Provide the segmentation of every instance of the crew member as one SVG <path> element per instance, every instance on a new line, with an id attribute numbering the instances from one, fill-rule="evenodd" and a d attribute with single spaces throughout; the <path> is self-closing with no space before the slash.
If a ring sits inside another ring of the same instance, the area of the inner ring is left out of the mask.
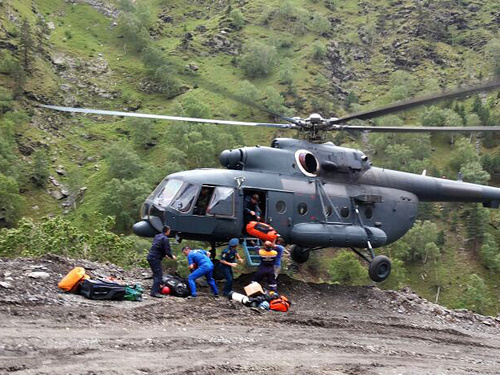
<path id="1" fill-rule="evenodd" d="M 269 289 L 277 293 L 277 284 L 274 272 L 274 267 L 276 259 L 278 253 L 275 249 L 275 245 L 270 241 L 265 241 L 264 248 L 259 250 L 260 264 L 253 278 L 253 281 L 260 282 L 263 278 L 267 281 Z"/>
<path id="2" fill-rule="evenodd" d="M 251 221 L 260 221 L 261 219 L 261 210 L 259 206 L 259 195 L 257 194 L 253 194 L 248 201 L 246 201 L 244 213 L 244 219 L 245 225 Z"/>
<path id="3" fill-rule="evenodd" d="M 149 264 L 153 273 L 153 284 L 150 293 L 152 297 L 162 298 L 163 296 L 160 292 L 160 285 L 162 281 L 162 267 L 161 262 L 164 257 L 168 257 L 176 261 L 176 256 L 172 254 L 168 237 L 170 233 L 170 227 L 166 225 L 163 228 L 162 233 L 158 234 L 155 236 L 147 258 Z"/>
<path id="4" fill-rule="evenodd" d="M 224 296 L 228 296 L 232 290 L 233 280 L 233 268 L 239 264 L 235 261 L 237 259 L 239 263 L 244 263 L 237 251 L 237 247 L 239 243 L 238 238 L 232 238 L 229 242 L 227 248 L 223 250 L 221 254 L 220 265 L 222 271 L 224 275 L 226 281 L 223 293 Z"/>
<path id="5" fill-rule="evenodd" d="M 190 249 L 188 246 L 182 247 L 182 253 L 188 258 L 189 269 L 191 272 L 188 278 L 191 294 L 188 298 L 193 298 L 197 297 L 196 284 L 195 280 L 203 276 L 205 276 L 208 283 L 215 297 L 218 297 L 218 290 L 213 277 L 213 272 L 214 266 L 209 256 L 210 256 L 209 252 L 202 249 L 194 250 Z"/>
<path id="6" fill-rule="evenodd" d="M 277 254 L 274 266 L 274 273 L 276 282 L 281 269 L 281 260 L 285 249 L 284 247 L 285 243 L 282 237 L 278 236 L 276 240 L 275 250 L 277 251 Z"/>

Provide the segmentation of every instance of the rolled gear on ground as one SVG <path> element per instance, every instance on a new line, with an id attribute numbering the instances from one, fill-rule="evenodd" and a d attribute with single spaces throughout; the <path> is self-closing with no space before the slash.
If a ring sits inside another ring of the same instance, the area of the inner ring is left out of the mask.
<path id="1" fill-rule="evenodd" d="M 270 241 L 274 243 L 279 236 L 279 235 L 273 227 L 268 224 L 260 222 L 254 221 L 250 221 L 246 226 L 246 230 L 249 235 L 260 239 L 263 241 Z"/>
<path id="2" fill-rule="evenodd" d="M 168 287 L 170 290 L 170 295 L 178 297 L 186 297 L 190 295 L 190 289 L 188 284 L 186 280 L 180 277 L 172 275 L 163 275 L 163 285 Z"/>
<path id="3" fill-rule="evenodd" d="M 86 279 L 82 282 L 80 293 L 87 298 L 95 300 L 122 300 L 125 298 L 126 290 L 126 286 L 113 282 L 101 280 L 94 280 Z"/>
<path id="4" fill-rule="evenodd" d="M 288 299 L 288 298 L 282 295 L 278 296 L 280 297 L 274 299 L 269 302 L 270 308 L 272 310 L 276 311 L 287 312 L 291 305 L 291 303 Z"/>

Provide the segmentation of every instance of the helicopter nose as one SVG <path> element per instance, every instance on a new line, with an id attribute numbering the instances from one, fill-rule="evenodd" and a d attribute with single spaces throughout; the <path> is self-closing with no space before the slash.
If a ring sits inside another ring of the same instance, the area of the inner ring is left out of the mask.
<path id="1" fill-rule="evenodd" d="M 149 222 L 145 220 L 141 220 L 133 225 L 133 230 L 134 234 L 135 234 L 142 237 L 153 237 L 160 232 L 153 228 Z"/>

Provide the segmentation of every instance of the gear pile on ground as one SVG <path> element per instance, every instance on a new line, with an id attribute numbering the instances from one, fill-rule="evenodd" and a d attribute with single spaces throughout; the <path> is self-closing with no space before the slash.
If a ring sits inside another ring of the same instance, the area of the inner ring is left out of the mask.
<path id="1" fill-rule="evenodd" d="M 143 302 L 90 300 L 78 295 L 61 292 L 56 285 L 74 266 L 83 266 L 91 277 L 102 278 L 111 276 L 124 283 L 142 283 L 146 291 L 151 286 L 150 271 L 144 269 L 124 270 L 111 264 L 100 264 L 54 256 L 46 256 L 38 259 L 0 259 L 0 373 L 103 374 L 158 373 L 186 373 L 199 374 L 280 372 L 286 374 L 391 374 L 408 373 L 457 374 L 497 374 L 500 367 L 500 317 L 486 317 L 464 310 L 450 310 L 429 302 L 408 289 L 401 291 L 383 291 L 373 287 L 348 287 L 336 285 L 315 285 L 280 276 L 279 291 L 292 299 L 294 303 L 288 312 L 282 313 L 247 308 L 241 303 L 223 298 L 214 299 L 206 288 L 200 288 L 200 297 L 193 300 L 171 297 L 160 299 L 146 298 Z M 235 281 L 235 290 L 241 292 L 251 279 L 251 275 L 244 275 Z"/>

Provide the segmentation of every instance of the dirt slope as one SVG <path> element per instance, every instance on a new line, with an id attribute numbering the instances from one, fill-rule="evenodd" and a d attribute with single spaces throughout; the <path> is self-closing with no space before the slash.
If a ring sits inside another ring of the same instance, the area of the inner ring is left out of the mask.
<path id="1" fill-rule="evenodd" d="M 139 269 L 126 272 L 113 266 L 49 256 L 39 259 L 0 259 L 0 373 L 35 374 L 209 374 L 232 373 L 339 374 L 500 374 L 500 319 L 473 314 L 467 311 L 451 311 L 425 301 L 409 290 L 401 292 L 383 291 L 376 288 L 311 285 L 281 276 L 280 291 L 290 297 L 294 303 L 289 313 L 265 312 L 251 309 L 223 298 L 215 299 L 209 296 L 207 288 L 202 288 L 199 299 L 189 300 L 173 297 L 135 302 L 122 301 L 114 302 L 90 301 L 81 296 L 58 292 L 56 283 L 75 265 L 83 265 L 93 277 L 114 275 L 127 282 L 142 281 L 147 289 L 152 281 L 143 279 L 150 272 Z M 247 275 L 238 281 L 238 291 L 249 280 Z"/>

